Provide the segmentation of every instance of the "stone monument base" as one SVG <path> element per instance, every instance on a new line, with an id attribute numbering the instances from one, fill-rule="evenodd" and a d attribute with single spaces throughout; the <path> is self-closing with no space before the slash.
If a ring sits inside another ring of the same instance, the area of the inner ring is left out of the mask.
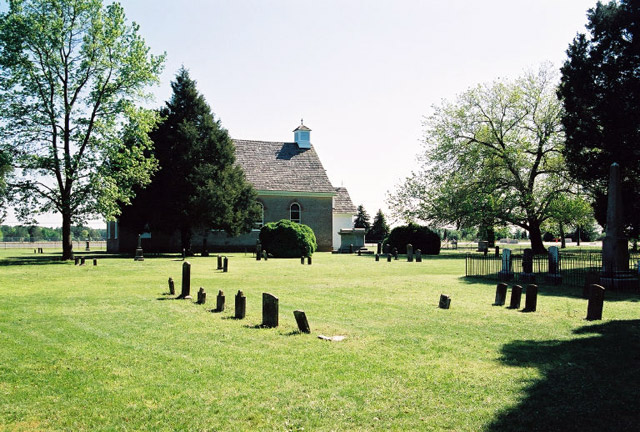
<path id="1" fill-rule="evenodd" d="M 136 254 L 134 258 L 135 261 L 144 261 L 143 253 L 143 249 L 141 248 L 137 248 L 136 250 Z"/>
<path id="2" fill-rule="evenodd" d="M 621 272 L 605 273 L 601 273 L 600 278 L 600 285 L 609 290 L 618 291 L 625 291 L 638 290 L 640 287 L 638 276 L 635 272 Z"/>

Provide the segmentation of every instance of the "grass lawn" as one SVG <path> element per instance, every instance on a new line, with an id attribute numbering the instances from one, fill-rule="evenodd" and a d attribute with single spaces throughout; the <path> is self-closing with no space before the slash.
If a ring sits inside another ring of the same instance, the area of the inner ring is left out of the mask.
<path id="1" fill-rule="evenodd" d="M 146 258 L 143 262 L 120 258 L 101 258 L 97 267 L 55 261 L 59 254 L 34 255 L 30 250 L 0 250 L 0 430 L 191 430 L 419 430 L 492 431 L 555 430 L 605 431 L 636 430 L 640 421 L 640 295 L 607 292 L 603 321 L 585 322 L 587 302 L 580 298 L 581 289 L 540 286 L 537 313 L 524 313 L 493 306 L 495 283 L 464 279 L 464 259 L 460 253 L 427 258 L 421 263 L 374 261 L 373 257 L 315 253 L 312 266 L 301 265 L 299 259 L 256 261 L 249 255 L 230 254 L 229 274 L 216 271 L 216 257 L 192 257 L 192 296 L 201 285 L 208 293 L 207 305 L 168 297 L 167 279 L 173 276 L 179 294 L 182 262 L 175 257 Z M 269 292 L 280 298 L 280 327 L 261 329 L 261 293 Z M 246 319 L 233 320 L 234 295 L 240 288 L 248 298 Z M 306 311 L 313 334 L 298 334 L 293 313 L 297 308 Z M 225 292 L 227 308 L 222 314 L 212 312 L 218 290 Z M 437 309 L 440 293 L 452 296 L 451 310 Z M 319 340 L 317 334 L 347 336 L 341 343 Z"/>

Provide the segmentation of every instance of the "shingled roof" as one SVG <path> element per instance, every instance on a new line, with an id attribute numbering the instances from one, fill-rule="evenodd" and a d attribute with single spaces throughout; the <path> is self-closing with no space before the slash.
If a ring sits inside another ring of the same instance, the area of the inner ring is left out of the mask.
<path id="1" fill-rule="evenodd" d="M 356 214 L 357 210 L 352 202 L 349 194 L 346 188 L 342 187 L 336 187 L 335 190 L 337 194 L 334 200 L 334 207 L 333 209 L 334 213 L 349 214 Z"/>
<path id="2" fill-rule="evenodd" d="M 236 162 L 244 170 L 247 180 L 259 191 L 279 191 L 325 193 L 336 194 L 335 190 L 331 184 L 318 156 L 313 147 L 309 149 L 300 149 L 296 143 L 273 142 L 242 140 L 233 139 L 236 149 Z"/>

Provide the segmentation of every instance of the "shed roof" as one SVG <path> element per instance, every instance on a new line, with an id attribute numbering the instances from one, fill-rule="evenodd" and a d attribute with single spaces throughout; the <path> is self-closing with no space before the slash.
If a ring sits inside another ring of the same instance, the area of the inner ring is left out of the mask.
<path id="1" fill-rule="evenodd" d="M 247 180 L 252 183 L 255 189 L 265 191 L 279 191 L 325 193 L 336 194 L 335 190 L 331 184 L 319 158 L 313 147 L 306 149 L 300 149 L 296 143 L 254 141 L 233 139 L 236 149 L 236 162 L 244 170 Z"/>

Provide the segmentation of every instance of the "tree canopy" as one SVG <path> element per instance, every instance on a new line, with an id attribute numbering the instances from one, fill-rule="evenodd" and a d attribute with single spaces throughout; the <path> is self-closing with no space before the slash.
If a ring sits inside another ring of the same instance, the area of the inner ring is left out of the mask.
<path id="1" fill-rule="evenodd" d="M 370 228 L 370 216 L 366 211 L 363 205 L 359 205 L 357 208 L 357 212 L 356 217 L 354 221 L 354 228 L 364 228 L 366 234 Z"/>
<path id="2" fill-rule="evenodd" d="M 604 4 L 600 2 L 588 12 L 587 34 L 578 34 L 567 50 L 568 58 L 561 69 L 562 75 L 558 93 L 564 103 L 564 114 L 562 120 L 566 135 L 564 156 L 572 176 L 592 194 L 596 218 L 603 227 L 606 222 L 607 188 L 610 165 L 614 162 L 620 164 L 626 223 L 636 237 L 640 232 L 640 122 L 640 33 L 640 1 L 621 0 Z"/>
<path id="3" fill-rule="evenodd" d="M 182 247 L 189 252 L 191 248 L 191 238 L 194 230 L 223 230 L 232 236 L 251 231 L 260 214 L 256 192 L 247 181 L 241 168 L 235 164 L 235 148 L 227 131 L 215 117 L 205 99 L 197 90 L 196 83 L 185 68 L 181 68 L 171 84 L 173 91 L 171 98 L 159 112 L 164 121 L 151 135 L 154 145 L 153 153 L 161 168 L 154 176 L 150 185 L 144 190 L 139 191 L 131 206 L 123 209 L 122 221 L 140 232 L 148 225 L 151 230 L 158 230 L 170 234 L 180 230 Z"/>
<path id="4" fill-rule="evenodd" d="M 408 221 L 416 219 L 436 224 L 454 224 L 460 227 L 478 226 L 513 225 L 526 229 L 530 234 L 531 246 L 535 253 L 544 252 L 539 225 L 552 216 L 552 203 L 561 195 L 570 192 L 562 154 L 564 139 L 560 122 L 562 109 L 555 93 L 557 81 L 550 67 L 544 66 L 537 71 L 528 72 L 518 79 L 477 86 L 464 92 L 453 102 L 443 101 L 425 121 L 425 139 L 420 171 L 407 178 L 387 199 L 397 219 Z"/>
<path id="5" fill-rule="evenodd" d="M 9 175 L 7 183 L 9 195 L 15 204 L 18 217 L 27 222 L 33 215 L 54 211 L 61 214 L 63 234 L 63 259 L 72 258 L 71 224 L 92 216 L 114 217 L 118 210 L 117 201 L 128 202 L 132 195 L 132 185 L 146 183 L 155 166 L 144 154 L 150 144 L 147 134 L 156 123 L 155 113 L 135 107 L 135 103 L 148 96 L 145 92 L 147 86 L 157 83 L 165 57 L 151 55 L 135 24 L 128 24 L 122 7 L 117 2 L 103 7 L 102 0 L 12 0 L 8 11 L 0 16 L 0 150 L 12 155 L 13 174 Z M 129 133 L 134 145 L 124 146 L 121 131 L 130 124 Z M 117 174 L 111 170 L 113 159 L 118 159 Z"/>
<path id="6" fill-rule="evenodd" d="M 376 241 L 374 242 L 382 241 L 388 236 L 389 232 L 389 227 L 387 223 L 386 218 L 380 208 L 375 216 L 372 224 L 367 235 L 368 241 Z"/>

